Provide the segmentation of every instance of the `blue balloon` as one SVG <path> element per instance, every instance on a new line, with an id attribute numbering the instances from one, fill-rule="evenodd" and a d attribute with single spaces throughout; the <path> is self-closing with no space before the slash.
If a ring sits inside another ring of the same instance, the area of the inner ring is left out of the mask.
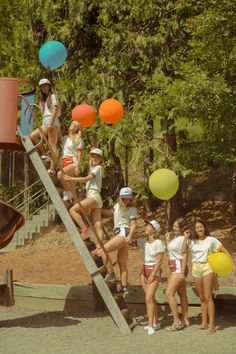
<path id="1" fill-rule="evenodd" d="M 65 47 L 61 42 L 57 41 L 48 41 L 42 45 L 39 51 L 39 59 L 41 63 L 45 68 L 50 69 L 56 69 L 63 65 L 67 57 L 67 51 Z"/>

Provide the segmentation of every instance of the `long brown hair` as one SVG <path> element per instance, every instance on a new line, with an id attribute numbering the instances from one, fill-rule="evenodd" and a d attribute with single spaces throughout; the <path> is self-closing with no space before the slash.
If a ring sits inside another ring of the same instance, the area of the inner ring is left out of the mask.
<path id="1" fill-rule="evenodd" d="M 49 91 L 48 94 L 45 94 L 40 88 L 41 97 L 40 95 L 39 101 L 41 106 L 42 112 L 43 114 L 45 109 L 45 106 L 46 102 L 49 109 L 50 111 L 52 107 L 52 101 L 51 97 L 53 93 L 56 97 L 59 105 L 59 101 L 58 98 L 56 94 L 52 88 L 51 84 L 49 85 L 48 83 L 49 87 Z"/>
<path id="2" fill-rule="evenodd" d="M 193 237 L 194 240 L 198 240 L 199 238 L 196 232 L 196 224 L 199 223 L 203 225 L 204 227 L 205 232 L 205 236 L 209 236 L 210 235 L 208 227 L 206 224 L 206 222 L 200 219 L 196 219 L 198 220 L 195 220 L 192 229 L 193 227 L 193 233 L 192 231 Z"/>

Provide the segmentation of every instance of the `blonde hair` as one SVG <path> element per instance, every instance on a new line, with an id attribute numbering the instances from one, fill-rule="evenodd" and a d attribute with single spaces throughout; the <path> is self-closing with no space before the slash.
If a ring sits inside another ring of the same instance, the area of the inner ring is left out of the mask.
<path id="1" fill-rule="evenodd" d="M 131 200 L 130 198 L 130 203 L 128 205 L 124 204 L 121 197 L 119 197 L 117 201 L 122 212 L 124 212 L 135 205 L 134 204 L 133 197 Z"/>
<path id="2" fill-rule="evenodd" d="M 78 131 L 74 134 L 73 135 L 71 139 L 74 145 L 76 145 L 80 143 L 82 139 L 83 133 L 83 126 L 80 122 L 76 121 L 73 121 L 73 124 L 77 124 L 76 125 L 78 129 Z M 71 124 L 70 127 L 68 129 L 68 135 L 70 134 L 70 130 Z"/>

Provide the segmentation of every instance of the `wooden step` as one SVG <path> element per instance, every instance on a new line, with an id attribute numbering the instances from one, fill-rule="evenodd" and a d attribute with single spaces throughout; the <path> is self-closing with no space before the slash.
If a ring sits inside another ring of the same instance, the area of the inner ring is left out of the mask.
<path id="1" fill-rule="evenodd" d="M 125 309 L 121 310 L 121 312 L 125 319 L 130 329 L 133 329 L 137 324 L 137 323 L 134 317 L 133 316 L 132 312 L 128 309 Z"/>

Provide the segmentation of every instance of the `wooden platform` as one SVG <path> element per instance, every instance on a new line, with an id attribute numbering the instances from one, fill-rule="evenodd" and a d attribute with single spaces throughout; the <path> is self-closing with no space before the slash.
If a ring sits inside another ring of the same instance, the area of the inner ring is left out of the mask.
<path id="1" fill-rule="evenodd" d="M 75 312 L 82 309 L 94 309 L 93 291 L 92 286 L 47 285 L 43 284 L 33 284 L 21 283 L 15 282 L 14 287 L 15 305 L 50 311 L 58 311 Z M 215 302 L 221 304 L 234 304 L 233 308 L 236 308 L 236 287 L 221 287 L 214 295 Z M 126 302 L 133 307 L 145 304 L 144 294 L 141 286 L 134 286 L 129 289 L 130 293 L 126 297 Z M 200 305 L 200 301 L 195 288 L 193 287 L 188 287 L 187 290 L 189 305 L 192 306 Z M 159 288 L 156 294 L 156 299 L 160 305 L 168 305 L 165 294 L 165 288 Z M 177 301 L 179 300 L 177 295 L 176 297 Z"/>

